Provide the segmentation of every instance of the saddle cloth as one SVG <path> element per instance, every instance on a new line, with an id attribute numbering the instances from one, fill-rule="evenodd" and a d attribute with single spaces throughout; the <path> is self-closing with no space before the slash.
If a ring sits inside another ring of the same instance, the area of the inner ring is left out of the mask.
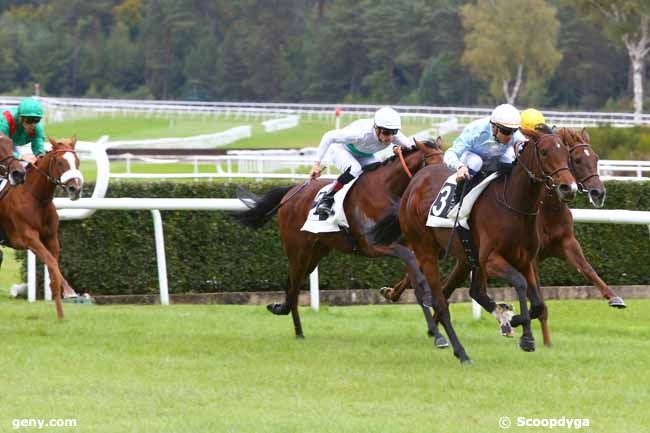
<path id="1" fill-rule="evenodd" d="M 454 173 L 447 178 L 439 192 L 430 209 L 427 220 L 426 226 L 431 227 L 443 227 L 452 228 L 458 212 L 458 222 L 464 228 L 469 229 L 468 221 L 473 205 L 486 187 L 495 179 L 499 176 L 499 172 L 494 172 L 487 177 L 467 193 L 462 201 L 462 207 L 460 210 L 457 203 L 452 209 L 449 205 L 456 188 L 456 174 Z"/>
<path id="2" fill-rule="evenodd" d="M 334 212 L 330 217 L 325 220 L 321 220 L 321 217 L 315 212 L 317 204 L 321 197 L 328 192 L 332 185 L 331 183 L 324 186 L 316 195 L 301 231 L 306 231 L 314 233 L 336 232 L 341 230 L 342 227 L 347 228 L 349 227 L 344 211 L 343 206 L 344 200 L 349 190 L 359 177 L 357 177 L 344 186 L 341 190 L 337 191 L 334 196 L 335 201 L 332 209 Z"/>

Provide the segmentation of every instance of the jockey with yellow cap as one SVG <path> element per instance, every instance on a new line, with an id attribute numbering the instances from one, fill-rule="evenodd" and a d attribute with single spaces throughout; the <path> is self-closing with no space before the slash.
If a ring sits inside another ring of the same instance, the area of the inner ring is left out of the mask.
<path id="1" fill-rule="evenodd" d="M 546 124 L 545 118 L 541 112 L 533 108 L 529 108 L 521 112 L 521 127 L 524 129 L 536 130 L 539 127 Z"/>

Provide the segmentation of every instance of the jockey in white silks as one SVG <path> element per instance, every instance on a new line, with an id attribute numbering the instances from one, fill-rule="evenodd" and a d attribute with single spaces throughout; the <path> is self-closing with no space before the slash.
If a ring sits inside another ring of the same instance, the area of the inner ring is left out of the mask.
<path id="1" fill-rule="evenodd" d="M 328 192 L 322 196 L 316 208 L 318 214 L 328 217 L 332 214 L 332 206 L 334 202 L 334 194 L 344 186 L 362 173 L 363 167 L 379 161 L 373 153 L 386 149 L 389 145 L 394 145 L 394 151 L 399 146 L 406 148 L 413 148 L 416 144 L 401 132 L 401 122 L 400 115 L 393 109 L 389 107 L 383 107 L 378 110 L 372 119 L 358 119 L 342 129 L 331 130 L 323 135 L 319 146 L 316 159 L 310 173 L 311 178 L 317 178 L 321 173 L 321 162 L 327 151 L 331 148 L 331 158 L 335 165 L 342 173 Z"/>
<path id="2" fill-rule="evenodd" d="M 496 107 L 489 117 L 476 120 L 467 125 L 461 134 L 444 154 L 444 162 L 447 167 L 456 172 L 457 187 L 450 207 L 460 201 L 464 183 L 470 180 L 465 188 L 467 192 L 483 178 L 476 176 L 481 170 L 487 171 L 506 170 L 511 167 L 515 159 L 515 143 L 527 141 L 526 137 L 518 130 L 521 125 L 520 111 L 510 104 L 503 104 Z"/>

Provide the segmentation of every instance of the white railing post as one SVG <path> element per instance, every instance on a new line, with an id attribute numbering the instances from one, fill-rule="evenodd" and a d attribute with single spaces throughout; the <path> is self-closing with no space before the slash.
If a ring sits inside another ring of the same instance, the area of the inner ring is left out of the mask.
<path id="1" fill-rule="evenodd" d="M 316 267 L 309 277 L 310 283 L 310 303 L 313 310 L 319 311 L 319 284 L 318 271 L 318 267 Z"/>
<path id="2" fill-rule="evenodd" d="M 169 305 L 169 299 L 167 275 L 163 228 L 161 215 L 159 210 L 153 208 L 151 211 L 153 217 L 154 225 L 155 240 L 159 282 L 160 296 L 160 301 L 161 305 Z"/>
<path id="3" fill-rule="evenodd" d="M 53 300 L 52 299 L 51 282 L 50 278 L 49 271 L 46 265 L 43 266 L 44 270 L 44 281 L 43 285 L 44 291 L 44 300 L 49 301 Z"/>
<path id="4" fill-rule="evenodd" d="M 28 302 L 35 302 L 36 298 L 36 258 L 34 254 L 31 250 L 28 250 L 27 253 L 28 281 Z"/>

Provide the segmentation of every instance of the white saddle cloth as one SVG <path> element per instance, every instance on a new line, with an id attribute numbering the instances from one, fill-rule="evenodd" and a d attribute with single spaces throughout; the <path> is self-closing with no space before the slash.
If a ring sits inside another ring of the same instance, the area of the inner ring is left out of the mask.
<path id="1" fill-rule="evenodd" d="M 321 197 L 329 191 L 333 184 L 325 185 L 316 195 L 308 214 L 305 222 L 301 230 L 316 233 L 335 232 L 340 231 L 342 227 L 348 228 L 349 226 L 343 207 L 344 200 L 349 190 L 359 177 L 357 177 L 344 186 L 341 190 L 337 191 L 334 196 L 335 200 L 332 209 L 334 212 L 330 217 L 325 220 L 321 220 L 321 216 L 316 213 L 316 206 Z"/>
<path id="2" fill-rule="evenodd" d="M 453 228 L 457 212 L 458 214 L 458 223 L 464 228 L 469 229 L 468 221 L 473 205 L 481 194 L 489 184 L 501 174 L 494 172 L 472 189 L 467 194 L 462 201 L 462 208 L 458 209 L 458 204 L 451 208 L 448 207 L 456 187 L 456 174 L 454 173 L 446 180 L 431 207 L 429 213 L 426 224 L 429 227 L 440 227 Z"/>

